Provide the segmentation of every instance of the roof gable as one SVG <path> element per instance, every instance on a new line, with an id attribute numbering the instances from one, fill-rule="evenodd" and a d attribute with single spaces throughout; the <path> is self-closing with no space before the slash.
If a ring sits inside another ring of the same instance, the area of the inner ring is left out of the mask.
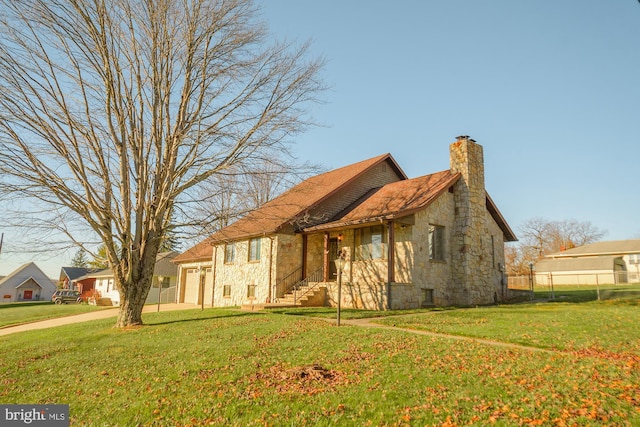
<path id="1" fill-rule="evenodd" d="M 547 255 L 547 258 L 556 258 L 579 257 L 594 256 L 613 255 L 636 254 L 640 254 L 640 239 L 636 239 L 634 240 L 626 240 L 604 241 L 594 243 L 581 246 L 564 251 Z"/>
<path id="2" fill-rule="evenodd" d="M 14 284 L 14 286 L 18 286 L 30 278 L 37 282 L 39 286 L 44 287 L 43 285 L 55 288 L 55 284 L 34 262 L 30 262 L 21 266 L 0 280 L 0 286 Z"/>
<path id="3" fill-rule="evenodd" d="M 62 267 L 61 269 L 60 280 L 63 280 L 65 276 L 71 281 L 75 280 L 95 270 L 91 268 L 77 267 Z"/>
<path id="4" fill-rule="evenodd" d="M 407 176 L 398 165 L 391 155 L 388 153 L 311 177 L 297 185 L 225 228 L 219 231 L 175 258 L 173 262 L 208 260 L 212 258 L 211 247 L 214 243 L 244 239 L 257 236 L 276 233 L 285 227 L 293 225 L 297 219 L 313 208 L 326 201 L 360 177 L 380 164 L 387 164 L 393 171 L 398 180 L 406 180 Z"/>
<path id="5" fill-rule="evenodd" d="M 309 227 L 304 231 L 310 231 L 368 223 L 402 217 L 416 212 L 428 206 L 460 178 L 460 174 L 447 170 L 441 172 L 388 184 L 371 192 L 363 197 L 338 218 L 331 222 L 314 227 Z"/>

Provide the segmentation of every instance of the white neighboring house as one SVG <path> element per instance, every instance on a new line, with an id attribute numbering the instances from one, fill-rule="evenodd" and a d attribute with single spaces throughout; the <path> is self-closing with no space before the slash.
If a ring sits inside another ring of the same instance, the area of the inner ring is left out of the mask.
<path id="1" fill-rule="evenodd" d="M 53 294 L 57 289 L 56 285 L 35 263 L 31 262 L 23 265 L 7 276 L 0 280 L 0 302 L 50 301 Z"/>
<path id="2" fill-rule="evenodd" d="M 176 252 L 162 252 L 157 255 L 152 286 L 145 302 L 146 304 L 153 303 L 157 303 L 159 294 L 162 303 L 175 302 L 176 298 L 177 265 L 171 262 L 174 257 L 179 254 Z M 111 269 L 106 269 L 100 271 L 88 274 L 82 278 L 95 278 L 95 290 L 103 304 L 116 306 L 120 305 L 120 295 L 119 291 L 116 287 L 113 273 Z"/>
<path id="3" fill-rule="evenodd" d="M 640 283 L 640 239 L 630 240 L 604 241 L 590 244 L 547 255 L 544 259 L 537 262 L 535 266 L 536 274 L 536 283 L 543 284 L 548 282 L 548 277 L 553 276 L 553 284 L 586 284 L 609 283 Z"/>

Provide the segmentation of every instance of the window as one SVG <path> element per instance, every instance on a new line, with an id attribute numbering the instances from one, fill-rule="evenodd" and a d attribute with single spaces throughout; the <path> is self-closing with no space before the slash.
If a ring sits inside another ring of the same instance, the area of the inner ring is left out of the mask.
<path id="1" fill-rule="evenodd" d="M 425 306 L 430 306 L 434 305 L 433 294 L 434 290 L 432 289 L 423 288 L 421 289 L 422 293 L 422 301 L 421 305 L 424 307 Z"/>
<path id="2" fill-rule="evenodd" d="M 444 261 L 444 235 L 445 227 L 441 226 L 433 225 L 429 225 L 429 259 L 436 261 Z"/>
<path id="3" fill-rule="evenodd" d="M 223 288 L 223 297 L 225 297 L 229 298 L 231 295 L 231 285 L 224 285 Z"/>
<path id="4" fill-rule="evenodd" d="M 249 261 L 252 262 L 258 261 L 260 260 L 261 238 L 254 238 L 249 240 Z"/>
<path id="5" fill-rule="evenodd" d="M 247 290 L 247 298 L 255 298 L 255 291 L 256 285 L 248 285 Z"/>
<path id="6" fill-rule="evenodd" d="M 387 254 L 387 245 L 385 232 L 385 228 L 382 225 L 356 229 L 356 260 L 385 259 Z"/>
<path id="7" fill-rule="evenodd" d="M 234 263 L 235 261 L 235 243 L 230 243 L 225 246 L 225 252 L 224 263 L 229 264 Z"/>

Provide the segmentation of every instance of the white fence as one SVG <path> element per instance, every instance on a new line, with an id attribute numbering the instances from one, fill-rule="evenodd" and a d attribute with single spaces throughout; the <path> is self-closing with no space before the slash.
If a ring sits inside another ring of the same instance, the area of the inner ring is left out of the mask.
<path id="1" fill-rule="evenodd" d="M 168 288 L 163 290 L 162 291 L 160 297 L 160 302 L 163 303 L 175 303 L 176 301 L 176 286 L 172 286 Z"/>
<path id="2" fill-rule="evenodd" d="M 640 280 L 637 273 L 625 271 L 619 271 L 617 272 L 571 273 L 558 272 L 548 273 L 534 273 L 533 275 L 513 276 L 508 276 L 508 287 L 512 289 L 531 289 L 537 287 L 547 287 L 568 285 L 577 286 L 586 285 L 591 286 L 638 283 Z"/>

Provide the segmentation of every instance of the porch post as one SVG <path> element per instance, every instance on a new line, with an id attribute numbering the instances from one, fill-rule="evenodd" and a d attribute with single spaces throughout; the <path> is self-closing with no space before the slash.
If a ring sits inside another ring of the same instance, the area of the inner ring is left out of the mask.
<path id="1" fill-rule="evenodd" d="M 323 253 L 323 282 L 329 282 L 329 243 L 330 239 L 329 236 L 329 232 L 324 232 Z"/>
<path id="2" fill-rule="evenodd" d="M 302 264 L 301 279 L 303 279 L 307 277 L 307 253 L 308 239 L 308 235 L 303 233 L 302 238 Z"/>
<path id="3" fill-rule="evenodd" d="M 387 253 L 388 270 L 387 285 L 387 302 L 388 308 L 390 311 L 392 306 L 391 301 L 392 294 L 391 291 L 392 282 L 393 284 L 395 281 L 395 247 L 394 224 L 393 220 L 387 223 L 388 244 Z"/>
<path id="4" fill-rule="evenodd" d="M 212 283 L 211 304 L 212 309 L 214 306 L 215 286 L 216 282 L 217 255 L 217 253 L 218 245 L 214 245 L 214 251 L 212 269 Z"/>
<path id="5" fill-rule="evenodd" d="M 273 297 L 272 293 L 273 291 L 272 287 L 273 259 L 273 251 L 274 237 L 270 236 L 269 260 L 269 264 L 268 269 L 269 269 L 268 278 L 268 293 L 267 302 L 271 303 Z"/>

